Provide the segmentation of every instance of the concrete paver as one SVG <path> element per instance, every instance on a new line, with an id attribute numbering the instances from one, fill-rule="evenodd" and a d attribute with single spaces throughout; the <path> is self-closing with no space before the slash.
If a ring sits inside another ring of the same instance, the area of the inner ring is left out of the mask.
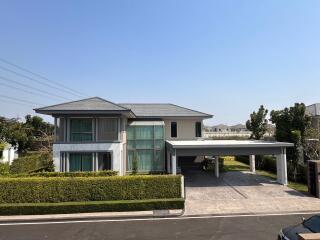
<path id="1" fill-rule="evenodd" d="M 214 173 L 198 171 L 191 171 L 184 173 L 186 182 L 186 204 L 185 215 L 214 215 L 237 214 L 252 214 L 294 212 L 320 211 L 320 199 L 315 198 L 305 195 L 286 186 L 281 185 L 271 179 L 247 172 L 230 172 L 222 173 L 218 179 L 214 177 Z"/>

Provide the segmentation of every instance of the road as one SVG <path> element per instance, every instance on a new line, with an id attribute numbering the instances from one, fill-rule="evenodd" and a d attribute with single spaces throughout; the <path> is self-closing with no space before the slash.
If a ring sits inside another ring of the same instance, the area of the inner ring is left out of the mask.
<path id="1" fill-rule="evenodd" d="M 265 240 L 276 239 L 278 231 L 282 227 L 294 224 L 299 223 L 302 215 L 280 215 L 272 216 L 253 216 L 219 217 L 187 218 L 161 219 L 139 219 L 117 220 L 97 220 L 61 222 L 46 222 L 42 223 L 40 222 L 28 224 L 19 224 L 11 223 L 8 225 L 0 224 L 0 240 L 30 240 L 47 239 L 90 240 L 115 239 L 120 240 L 129 239 L 144 240 L 151 239 L 155 240 L 166 239 L 203 240 L 229 240 L 233 239 L 242 240 L 254 239 L 261 240 Z M 302 216 L 308 217 L 307 214 Z"/>

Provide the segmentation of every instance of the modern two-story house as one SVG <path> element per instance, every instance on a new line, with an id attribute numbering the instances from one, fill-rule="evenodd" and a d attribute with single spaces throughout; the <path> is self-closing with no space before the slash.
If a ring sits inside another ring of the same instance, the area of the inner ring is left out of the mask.
<path id="1" fill-rule="evenodd" d="M 165 151 L 165 140 L 194 140 L 202 138 L 203 120 L 212 117 L 212 115 L 171 104 L 117 104 L 98 97 L 91 98 L 35 109 L 36 113 L 47 114 L 54 117 L 55 133 L 53 148 L 53 157 L 56 171 L 66 172 L 73 171 L 88 171 L 111 170 L 119 171 L 120 176 L 132 171 L 133 161 L 138 159 L 138 170 L 142 172 L 165 172 L 168 168 L 167 157 Z"/>

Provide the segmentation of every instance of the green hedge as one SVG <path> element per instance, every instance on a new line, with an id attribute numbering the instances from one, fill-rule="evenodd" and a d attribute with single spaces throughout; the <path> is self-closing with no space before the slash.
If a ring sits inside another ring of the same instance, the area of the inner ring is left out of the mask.
<path id="1" fill-rule="evenodd" d="M 30 172 L 46 171 L 50 172 L 54 171 L 53 159 L 52 158 L 52 153 L 51 153 L 50 153 L 28 152 L 30 153 L 25 154 L 14 160 L 10 166 L 10 172 L 11 174 L 32 173 Z"/>
<path id="2" fill-rule="evenodd" d="M 92 171 L 82 172 L 42 172 L 26 174 L 27 173 L 19 174 L 14 174 L 6 175 L 5 177 L 15 178 L 28 177 L 99 177 L 114 176 L 118 175 L 118 172 L 117 171 L 105 170 L 107 171 L 90 172 Z"/>
<path id="3" fill-rule="evenodd" d="M 0 203 L 26 203 L 49 202 L 64 202 L 101 201 L 124 200 L 154 199 L 181 198 L 181 176 L 163 175 L 159 176 L 153 175 L 151 176 L 133 176 L 93 177 L 80 177 L 74 178 L 60 177 L 40 178 L 42 177 L 14 178 L 0 178 Z"/>
<path id="4" fill-rule="evenodd" d="M 164 199 L 142 200 L 132 200 L 110 201 L 73 202 L 55 203 L 35 203 L 13 204 L 0 204 L 0 215 L 20 215 L 43 214 L 61 214 L 72 213 L 95 212 L 110 212 L 133 211 L 160 210 L 167 209 L 184 209 L 184 199 L 180 198 L 175 199 Z"/>

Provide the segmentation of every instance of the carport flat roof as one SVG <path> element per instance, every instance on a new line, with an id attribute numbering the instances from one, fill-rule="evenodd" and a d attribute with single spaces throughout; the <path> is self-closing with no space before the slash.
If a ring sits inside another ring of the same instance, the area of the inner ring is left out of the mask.
<path id="1" fill-rule="evenodd" d="M 293 147 L 294 145 L 293 143 L 283 142 L 270 141 L 256 140 L 167 140 L 166 142 L 173 148 L 177 149 L 182 148 L 199 148 L 197 149 L 206 148 L 263 148 L 284 147 Z"/>

